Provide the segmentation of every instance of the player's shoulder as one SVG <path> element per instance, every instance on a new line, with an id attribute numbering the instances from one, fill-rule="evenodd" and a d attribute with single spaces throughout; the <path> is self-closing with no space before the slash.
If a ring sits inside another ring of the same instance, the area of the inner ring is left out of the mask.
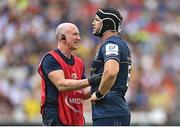
<path id="1" fill-rule="evenodd" d="M 119 48 L 120 45 L 119 44 L 120 38 L 119 40 L 118 36 L 113 36 L 109 38 L 105 41 L 105 42 L 102 47 L 104 47 L 104 49 L 110 49 L 111 50 Z"/>
<path id="2" fill-rule="evenodd" d="M 128 47 L 127 42 L 128 41 L 126 41 L 121 37 L 123 36 L 114 36 L 110 37 L 110 38 L 106 40 L 105 45 L 112 44 L 116 45 L 117 46 L 121 49 L 126 48 Z M 112 46 L 111 45 L 111 47 L 112 47 Z"/>
<path id="3" fill-rule="evenodd" d="M 117 46 L 120 42 L 121 41 L 122 41 L 120 37 L 116 36 L 112 36 L 108 38 L 104 43 L 104 45 L 113 44 L 117 44 Z"/>

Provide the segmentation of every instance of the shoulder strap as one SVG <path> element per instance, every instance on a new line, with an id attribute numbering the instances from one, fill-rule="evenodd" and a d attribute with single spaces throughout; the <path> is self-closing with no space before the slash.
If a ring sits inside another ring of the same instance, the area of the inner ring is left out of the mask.
<path id="1" fill-rule="evenodd" d="M 53 51 L 48 52 L 55 58 L 59 65 L 61 65 L 62 69 L 67 73 L 63 73 L 65 74 L 65 78 L 70 78 L 69 75 L 70 75 L 69 72 L 67 65 L 57 52 Z"/>

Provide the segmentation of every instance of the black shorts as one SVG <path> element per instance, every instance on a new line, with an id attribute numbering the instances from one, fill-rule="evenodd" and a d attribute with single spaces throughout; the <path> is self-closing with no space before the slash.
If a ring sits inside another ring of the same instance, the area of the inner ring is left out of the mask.
<path id="1" fill-rule="evenodd" d="M 124 116 L 120 117 L 113 117 L 101 118 L 93 120 L 93 126 L 129 126 L 130 124 L 130 116 Z"/>
<path id="2" fill-rule="evenodd" d="M 50 114 L 44 113 L 43 112 L 42 117 L 43 126 L 64 126 L 60 120 L 59 119 L 57 115 L 57 117 L 49 115 Z"/>

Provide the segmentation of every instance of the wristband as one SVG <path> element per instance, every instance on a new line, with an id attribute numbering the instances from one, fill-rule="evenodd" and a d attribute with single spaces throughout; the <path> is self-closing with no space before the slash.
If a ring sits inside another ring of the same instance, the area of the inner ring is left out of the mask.
<path id="1" fill-rule="evenodd" d="M 104 95 L 103 95 L 98 91 L 97 90 L 95 94 L 97 98 L 103 98 Z"/>

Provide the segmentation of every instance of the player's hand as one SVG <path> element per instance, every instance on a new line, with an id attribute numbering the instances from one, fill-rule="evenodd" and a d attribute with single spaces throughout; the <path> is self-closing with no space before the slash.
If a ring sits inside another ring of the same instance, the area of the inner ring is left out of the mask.
<path id="1" fill-rule="evenodd" d="M 95 74 L 88 78 L 89 85 L 92 86 L 98 86 L 100 84 L 102 76 L 102 73 L 98 73 L 100 74 Z"/>
<path id="2" fill-rule="evenodd" d="M 99 98 L 96 96 L 96 92 L 94 92 L 91 96 L 90 100 L 93 104 L 97 102 L 96 101 L 100 100 L 104 97 L 101 98 Z"/>
<path id="3" fill-rule="evenodd" d="M 99 91 L 94 92 L 91 96 L 90 100 L 92 103 L 96 103 L 96 101 L 98 101 L 104 98 L 104 96 L 110 91 L 106 92 L 103 96 Z"/>

